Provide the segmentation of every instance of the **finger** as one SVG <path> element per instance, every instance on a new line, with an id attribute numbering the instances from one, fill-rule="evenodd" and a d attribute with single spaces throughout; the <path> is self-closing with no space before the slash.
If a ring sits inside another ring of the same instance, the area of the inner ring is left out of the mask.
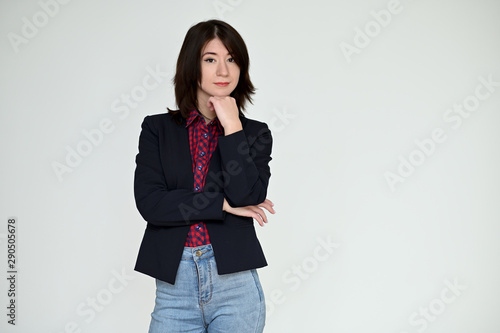
<path id="1" fill-rule="evenodd" d="M 254 212 L 256 212 L 260 217 L 264 223 L 267 223 L 267 217 L 264 210 L 254 206 L 255 208 Z"/>
<path id="2" fill-rule="evenodd" d="M 275 212 L 274 208 L 272 207 L 270 203 L 266 202 L 264 202 L 257 206 L 267 209 L 270 213 L 274 214 Z"/>
<path id="3" fill-rule="evenodd" d="M 250 216 L 254 219 L 262 226 L 264 226 L 265 219 L 264 219 L 262 215 L 266 216 L 265 215 L 257 206 L 247 206 L 250 212 Z"/>
<path id="4" fill-rule="evenodd" d="M 256 212 L 252 210 L 251 211 L 251 212 L 250 216 L 259 223 L 260 226 L 264 226 L 264 224 L 260 215 Z"/>
<path id="5" fill-rule="evenodd" d="M 210 97 L 207 102 L 207 105 L 210 110 L 213 111 L 215 110 L 215 105 L 213 103 L 212 97 Z"/>
<path id="6" fill-rule="evenodd" d="M 272 213 L 275 214 L 276 212 L 274 208 L 274 204 L 275 205 L 271 200 L 267 199 L 265 200 L 269 200 L 268 201 L 271 205 L 272 209 Z"/>
<path id="7" fill-rule="evenodd" d="M 265 226 L 264 225 L 264 224 L 260 215 L 258 214 L 256 214 L 256 218 L 255 218 L 261 227 Z"/>
<path id="8" fill-rule="evenodd" d="M 274 203 L 270 200 L 266 198 L 264 202 L 262 203 L 267 203 L 271 205 L 272 206 L 274 206 Z"/>

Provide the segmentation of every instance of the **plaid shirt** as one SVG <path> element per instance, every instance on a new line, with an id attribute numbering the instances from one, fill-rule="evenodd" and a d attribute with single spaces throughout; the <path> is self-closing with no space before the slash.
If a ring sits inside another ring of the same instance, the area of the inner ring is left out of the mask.
<path id="1" fill-rule="evenodd" d="M 194 185 L 194 191 L 198 192 L 202 192 L 204 188 L 206 175 L 208 170 L 210 159 L 217 145 L 217 137 L 223 133 L 222 127 L 217 117 L 207 124 L 204 118 L 200 115 L 196 109 L 192 109 L 189 115 L 186 126 L 188 128 L 190 149 L 193 163 Z M 191 226 L 185 244 L 188 247 L 195 247 L 211 243 L 209 237 L 204 221 Z"/>

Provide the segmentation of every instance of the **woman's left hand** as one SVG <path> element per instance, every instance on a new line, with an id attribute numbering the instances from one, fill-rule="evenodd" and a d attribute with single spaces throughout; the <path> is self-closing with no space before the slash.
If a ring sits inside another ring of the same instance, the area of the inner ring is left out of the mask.
<path id="1" fill-rule="evenodd" d="M 240 216 L 251 217 L 257 221 L 262 228 L 268 221 L 267 217 L 264 210 L 261 208 L 264 208 L 270 212 L 271 214 L 275 214 L 275 211 L 273 207 L 274 203 L 270 200 L 266 198 L 265 201 L 257 205 L 246 206 L 242 207 L 234 207 L 230 206 L 226 199 L 224 197 L 223 206 L 223 210 L 232 214 Z"/>
<path id="2" fill-rule="evenodd" d="M 225 135 L 228 135 L 242 129 L 241 121 L 239 119 L 239 111 L 237 106 L 236 101 L 233 97 L 228 96 L 222 97 L 213 96 L 209 98 L 207 103 L 210 110 L 215 111 L 220 122 L 225 131 Z"/>

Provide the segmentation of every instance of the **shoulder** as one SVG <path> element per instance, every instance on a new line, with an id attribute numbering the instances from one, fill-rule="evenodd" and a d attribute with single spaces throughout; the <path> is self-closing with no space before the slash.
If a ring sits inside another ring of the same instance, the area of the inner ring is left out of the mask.
<path id="1" fill-rule="evenodd" d="M 258 132 L 261 131 L 269 131 L 269 129 L 268 125 L 264 122 L 257 120 L 245 117 L 246 116 L 240 116 L 240 120 L 244 129 L 245 130 L 249 130 Z"/>
<path id="2" fill-rule="evenodd" d="M 178 127 L 182 127 L 182 124 L 185 124 L 185 121 L 182 117 L 180 120 L 180 124 L 176 122 L 172 114 L 168 113 L 163 113 L 159 114 L 147 115 L 143 121 L 143 126 L 146 125 L 152 129 L 156 129 L 158 131 L 164 130 L 166 129 Z"/>
<path id="3" fill-rule="evenodd" d="M 271 133 L 269 128 L 267 124 L 264 122 L 242 116 L 240 116 L 240 118 L 244 132 L 251 135 L 262 136 L 262 135 L 267 136 L 271 136 Z"/>

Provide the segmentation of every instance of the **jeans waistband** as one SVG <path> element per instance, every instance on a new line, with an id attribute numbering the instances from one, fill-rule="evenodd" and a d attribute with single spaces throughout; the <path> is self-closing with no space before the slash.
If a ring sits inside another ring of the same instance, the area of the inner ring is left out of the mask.
<path id="1" fill-rule="evenodd" d="M 196 247 L 184 247 L 183 253 L 182 256 L 182 260 L 196 260 L 208 258 L 212 257 L 214 255 L 213 252 L 212 245 L 210 244 L 206 244 L 208 245 L 204 245 Z"/>

